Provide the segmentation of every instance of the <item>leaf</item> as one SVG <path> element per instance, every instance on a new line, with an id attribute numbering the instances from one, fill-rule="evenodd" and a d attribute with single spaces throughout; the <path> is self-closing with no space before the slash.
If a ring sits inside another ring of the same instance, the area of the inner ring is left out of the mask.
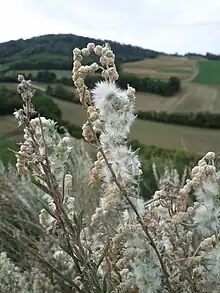
<path id="1" fill-rule="evenodd" d="M 107 276 L 106 273 L 103 279 L 102 289 L 103 293 L 107 293 L 108 284 L 107 281 Z"/>
<path id="2" fill-rule="evenodd" d="M 50 191 L 49 190 L 48 188 L 43 185 L 38 181 L 36 179 L 32 174 L 31 176 L 31 182 L 42 190 L 49 195 L 52 195 Z"/>

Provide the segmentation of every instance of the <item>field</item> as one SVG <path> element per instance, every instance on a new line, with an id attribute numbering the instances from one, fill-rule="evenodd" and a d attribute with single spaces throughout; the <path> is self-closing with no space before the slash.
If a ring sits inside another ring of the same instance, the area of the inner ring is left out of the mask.
<path id="1" fill-rule="evenodd" d="M 174 97 L 166 98 L 158 96 L 151 94 L 141 93 L 137 93 L 136 105 L 138 110 L 153 110 L 173 112 L 199 112 L 203 111 L 220 112 L 220 94 L 217 88 L 189 83 L 190 84 L 183 84 L 183 89 L 180 94 Z"/>
<path id="2" fill-rule="evenodd" d="M 205 152 L 210 150 L 215 151 L 219 151 L 220 139 L 220 130 L 216 130 L 202 129 L 182 126 L 170 125 L 166 124 L 147 121 L 136 120 L 133 126 L 131 134 L 131 138 L 138 139 L 142 143 L 148 145 L 153 145 L 170 149 L 176 148 L 196 152 L 203 154 Z M 60 108 L 64 118 L 72 123 L 82 126 L 86 122 L 86 117 L 85 112 L 81 106 L 68 102 L 55 99 L 54 100 Z"/>
<path id="3" fill-rule="evenodd" d="M 188 60 L 183 58 L 169 57 L 163 56 L 155 59 L 150 59 L 136 62 L 124 63 L 123 68 L 124 72 L 132 73 L 141 76 L 150 76 L 160 78 L 168 78 L 171 76 L 177 76 L 182 78 L 182 91 L 174 97 L 170 98 L 166 98 L 151 94 L 143 93 L 137 93 L 137 101 L 136 99 L 137 109 L 143 110 L 155 110 L 173 112 L 190 112 L 209 111 L 219 113 L 220 109 L 220 62 L 203 60 L 204 61 Z M 209 72 L 211 77 L 213 71 L 218 78 L 213 79 L 215 82 L 210 83 Z M 202 81 L 199 75 L 205 76 Z M 217 79 L 219 79 L 219 83 L 216 83 Z"/>
<path id="4" fill-rule="evenodd" d="M 220 152 L 220 130 L 202 129 L 184 126 L 172 125 L 147 121 L 136 120 L 133 126 L 132 133 L 132 138 L 138 139 L 142 143 L 146 145 L 154 145 L 160 147 L 171 149 L 182 149 L 193 152 L 196 152 L 202 155 L 206 152 L 211 151 Z"/>
<path id="5" fill-rule="evenodd" d="M 207 61 L 192 60 L 170 57 L 160 57 L 156 59 L 152 59 L 123 64 L 123 70 L 140 76 L 152 76 L 160 78 L 167 78 L 170 76 L 178 76 L 182 78 L 182 91 L 174 97 L 170 98 L 161 97 L 156 95 L 138 92 L 136 94 L 136 109 L 145 111 L 149 110 L 153 110 L 173 112 L 196 112 L 207 111 L 220 113 L 220 62 L 216 61 Z M 201 153 L 211 150 L 219 152 L 220 138 L 220 130 L 203 129 L 144 121 L 136 120 L 131 133 L 132 138 L 138 139 L 142 143 L 148 145 L 155 145 L 159 147 L 183 149 L 196 152 Z M 77 125 L 82 126 L 86 119 L 85 113 L 81 106 L 57 99 L 54 99 L 62 111 L 63 119 L 68 120 Z M 16 124 L 12 117 L 1 118 L 0 132 L 1 136 L 5 136 L 11 139 L 20 138 Z M 66 71 L 59 70 L 54 71 L 59 77 L 64 76 L 70 76 L 72 72 Z M 45 90 L 47 84 L 35 83 L 36 87 L 41 90 Z M 8 87 L 15 88 L 17 84 L 4 84 Z M 67 88 L 75 91 L 71 86 Z M 35 71 L 25 71 L 34 73 Z"/>
<path id="6" fill-rule="evenodd" d="M 203 84 L 216 85 L 220 85 L 220 61 L 214 61 L 211 60 L 207 61 L 199 61 L 198 65 L 199 67 L 199 72 L 198 74 L 193 81 L 194 82 L 202 83 Z"/>
<path id="7" fill-rule="evenodd" d="M 147 121 L 136 120 L 133 126 L 131 134 L 131 138 L 138 139 L 142 143 L 148 145 L 153 145 L 170 149 L 176 148 L 201 153 L 201 154 L 207 151 L 219 151 L 220 139 L 220 130 L 201 129 L 183 126 L 170 125 L 166 124 Z M 59 106 L 62 111 L 63 117 L 73 123 L 82 126 L 84 122 L 85 124 L 86 118 L 85 112 L 80 105 L 73 104 L 69 102 L 53 99 Z"/>
<path id="8" fill-rule="evenodd" d="M 125 63 L 123 66 L 123 71 L 129 73 L 135 74 L 143 77 L 148 76 L 157 78 L 166 79 L 170 77 L 170 76 L 174 76 L 178 77 L 182 79 L 189 77 L 193 74 L 195 63 L 195 61 L 189 60 L 182 58 L 170 57 L 162 56 L 155 59 L 149 59 L 135 62 Z"/>

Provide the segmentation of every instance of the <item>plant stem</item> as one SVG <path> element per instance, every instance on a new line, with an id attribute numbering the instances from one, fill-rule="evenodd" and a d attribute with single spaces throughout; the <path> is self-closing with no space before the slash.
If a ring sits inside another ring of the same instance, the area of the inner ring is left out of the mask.
<path id="1" fill-rule="evenodd" d="M 89 125 L 94 136 L 95 137 L 98 149 L 102 155 L 109 170 L 112 176 L 114 181 L 122 194 L 125 198 L 135 213 L 137 217 L 137 219 L 146 235 L 148 239 L 150 244 L 154 250 L 157 256 L 164 274 L 165 280 L 170 293 L 174 293 L 169 280 L 169 276 L 162 258 L 152 237 L 148 229 L 144 223 L 142 218 L 138 212 L 135 206 L 129 197 L 129 196 L 126 191 L 121 185 L 117 179 L 117 178 L 102 148 L 97 137 L 92 125 L 90 121 L 88 121 Z"/>

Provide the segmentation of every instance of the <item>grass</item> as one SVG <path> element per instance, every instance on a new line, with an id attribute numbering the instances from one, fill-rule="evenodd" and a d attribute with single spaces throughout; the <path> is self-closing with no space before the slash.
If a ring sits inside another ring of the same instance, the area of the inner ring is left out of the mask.
<path id="1" fill-rule="evenodd" d="M 189 74 L 185 73 L 177 73 L 170 70 L 167 72 L 163 72 L 156 70 L 150 69 L 132 68 L 126 68 L 125 67 L 124 72 L 137 75 L 141 77 L 150 77 L 160 79 L 165 79 L 165 80 L 173 76 L 177 77 L 181 79 L 183 79 L 189 76 Z"/>
<path id="2" fill-rule="evenodd" d="M 199 71 L 198 75 L 194 78 L 193 82 L 205 84 L 214 85 L 220 85 L 220 61 L 216 60 L 216 61 L 207 60 L 209 61 L 199 61 L 198 63 L 199 69 Z"/>

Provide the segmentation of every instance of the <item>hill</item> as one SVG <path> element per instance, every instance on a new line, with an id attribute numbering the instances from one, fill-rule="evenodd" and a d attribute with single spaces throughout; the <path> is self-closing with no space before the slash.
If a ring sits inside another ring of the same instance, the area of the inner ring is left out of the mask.
<path id="1" fill-rule="evenodd" d="M 24 39 L 0 43 L 0 70 L 9 69 L 49 69 L 64 69 L 71 70 L 72 62 L 72 49 L 76 47 L 83 48 L 90 42 L 103 45 L 106 41 L 109 43 L 116 55 L 118 62 L 124 62 L 135 61 L 147 58 L 154 58 L 162 53 L 155 51 L 141 48 L 141 47 L 122 44 L 108 40 L 103 40 L 79 36 L 71 34 L 50 34 L 24 40 Z"/>

